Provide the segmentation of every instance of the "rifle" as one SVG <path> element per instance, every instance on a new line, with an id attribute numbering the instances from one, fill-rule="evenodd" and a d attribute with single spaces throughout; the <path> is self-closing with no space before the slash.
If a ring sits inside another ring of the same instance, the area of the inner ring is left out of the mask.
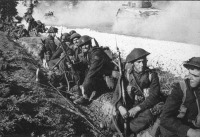
<path id="1" fill-rule="evenodd" d="M 118 47 L 117 44 L 117 40 L 116 42 L 116 47 L 118 54 L 118 64 L 116 63 L 119 69 L 120 75 L 118 79 L 118 85 L 115 91 L 115 92 L 119 92 L 118 95 L 119 93 L 118 97 L 117 97 L 115 102 L 113 102 L 114 104 L 115 107 L 116 105 L 116 104 L 122 97 L 123 105 L 124 107 L 128 106 L 126 105 L 126 101 L 124 85 L 124 68 L 122 64 L 121 57 L 121 52 L 120 52 Z M 121 132 L 114 117 L 114 114 L 112 117 L 112 121 L 120 137 L 127 137 L 127 118 L 125 118 L 124 123 L 124 133 Z M 115 39 L 116 41 L 116 38 Z"/>
<path id="2" fill-rule="evenodd" d="M 60 45 L 62 49 L 65 54 L 65 56 L 64 56 L 67 60 L 71 66 L 70 68 L 73 76 L 77 74 L 74 73 L 76 73 L 76 72 L 73 66 L 74 64 L 71 60 L 67 54 L 67 53 L 63 45 L 62 41 L 58 38 L 59 42 L 60 40 L 61 45 Z M 74 79 L 74 77 L 71 78 Z M 77 75 L 77 76 L 78 76 L 79 75 Z M 79 79 L 80 79 L 80 78 L 79 77 Z"/>
<path id="3" fill-rule="evenodd" d="M 121 51 L 120 53 L 118 46 L 117 48 L 117 44 L 116 46 L 118 54 L 118 58 L 119 58 L 118 62 L 120 77 L 119 76 L 120 82 L 119 81 L 120 86 L 119 86 L 121 93 L 122 97 L 122 101 L 125 108 L 126 108 L 127 104 L 126 106 L 127 102 L 126 104 L 126 96 L 124 86 L 124 68 L 122 64 L 121 57 Z M 127 124 L 128 126 L 127 122 L 127 118 L 125 118 L 124 121 L 124 137 L 127 137 Z"/>

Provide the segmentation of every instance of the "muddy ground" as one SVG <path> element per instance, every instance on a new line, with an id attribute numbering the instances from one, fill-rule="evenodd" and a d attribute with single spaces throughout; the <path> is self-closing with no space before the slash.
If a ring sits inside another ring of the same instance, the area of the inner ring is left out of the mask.
<path id="1" fill-rule="evenodd" d="M 97 99 L 92 101 L 91 105 L 85 106 L 79 106 L 75 105 L 63 94 L 62 94 L 46 83 L 40 84 L 35 81 L 36 68 L 41 67 L 41 62 L 35 55 L 36 53 L 31 49 L 27 50 L 27 45 L 37 44 L 37 41 L 34 42 L 33 38 L 23 38 L 19 41 L 15 42 L 9 38 L 2 32 L 0 32 L 0 81 L 0 135 L 10 137 L 21 137 L 25 136 L 40 137 L 61 137 L 80 136 L 84 134 L 88 136 L 105 136 L 107 137 L 112 136 L 112 132 L 108 130 L 100 130 L 99 125 L 100 121 L 105 121 L 109 122 L 111 118 L 111 112 L 112 108 L 111 101 L 113 92 L 106 93 Z M 167 72 L 163 72 L 158 69 L 163 92 L 168 92 L 171 84 L 176 78 Z"/>

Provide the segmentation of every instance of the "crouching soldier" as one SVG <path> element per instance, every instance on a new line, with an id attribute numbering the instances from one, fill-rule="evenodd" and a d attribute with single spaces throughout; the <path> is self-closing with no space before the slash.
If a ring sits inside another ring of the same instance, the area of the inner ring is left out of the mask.
<path id="1" fill-rule="evenodd" d="M 105 80 L 104 81 L 104 76 L 109 75 L 111 75 L 114 65 L 113 65 L 111 60 L 108 56 L 103 50 L 102 48 L 96 47 L 92 47 L 92 41 L 91 43 L 92 38 L 86 35 L 81 37 L 80 38 L 78 41 L 78 47 L 81 48 L 83 54 L 81 61 L 87 64 L 88 68 L 88 70 L 85 77 L 83 82 L 81 86 L 81 97 L 75 100 L 74 103 L 79 104 L 84 104 L 89 102 L 90 99 L 91 101 L 91 95 L 93 96 L 95 92 L 97 97 L 98 96 L 103 93 L 103 92 L 108 91 Z"/>
<path id="2" fill-rule="evenodd" d="M 113 120 L 111 124 L 111 129 L 116 130 L 121 132 L 121 134 L 127 134 L 132 137 L 136 136 L 139 132 L 148 128 L 153 121 L 154 123 L 155 118 L 152 111 L 153 111 L 153 107 L 161 101 L 160 97 L 161 93 L 160 92 L 160 88 L 159 79 L 157 74 L 155 71 L 151 70 L 147 67 L 147 58 L 146 58 L 150 53 L 140 48 L 136 48 L 131 51 L 131 53 L 127 56 L 126 60 L 127 64 L 126 65 L 126 70 L 124 80 L 124 94 L 125 96 L 123 100 L 122 94 L 120 88 L 116 87 L 116 89 L 113 98 L 114 105 L 117 111 L 116 116 Z M 125 106 L 124 101 L 125 99 L 126 104 Z M 118 85 L 116 86 L 119 86 L 119 82 Z M 126 126 L 123 125 L 125 124 Z"/>
<path id="3" fill-rule="evenodd" d="M 161 115 L 161 128 L 160 126 L 162 137 L 200 137 L 200 105 L 199 107 L 200 99 L 200 57 L 194 57 L 183 63 L 183 65 L 188 69 L 189 73 L 189 76 L 183 81 L 176 83 L 172 86 L 172 90 L 171 93 L 167 99 L 163 109 L 163 111 Z"/>

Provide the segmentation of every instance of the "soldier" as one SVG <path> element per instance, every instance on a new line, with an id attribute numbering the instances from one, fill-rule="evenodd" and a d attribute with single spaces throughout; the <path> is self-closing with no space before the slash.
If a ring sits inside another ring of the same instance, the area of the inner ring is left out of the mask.
<path id="1" fill-rule="evenodd" d="M 81 36 L 81 35 L 77 33 L 73 33 L 70 37 L 70 41 L 71 45 L 70 43 L 70 48 L 74 50 L 78 48 L 77 46 L 78 40 Z"/>
<path id="2" fill-rule="evenodd" d="M 160 88 L 159 79 L 157 74 L 155 71 L 151 70 L 147 67 L 147 58 L 146 58 L 150 53 L 140 48 L 136 48 L 131 51 L 131 53 L 127 56 L 126 61 L 127 62 L 126 69 L 126 74 L 124 80 L 125 85 L 124 88 L 126 92 L 125 93 L 126 107 L 123 103 L 123 100 L 119 88 L 116 88 L 115 93 L 113 97 L 114 105 L 115 106 L 118 113 L 117 114 L 117 119 L 115 119 L 116 123 L 115 122 L 111 124 L 111 128 L 115 130 L 115 129 L 119 129 L 122 131 L 127 131 L 134 136 L 140 132 L 141 131 L 149 127 L 152 122 L 154 121 L 154 117 L 152 113 L 152 108 L 157 104 L 160 102 Z M 123 127 L 125 120 L 127 120 L 128 124 L 127 128 Z M 116 127 L 117 124 L 120 127 Z"/>
<path id="3" fill-rule="evenodd" d="M 66 52 L 69 48 L 69 40 L 68 36 L 70 35 L 66 35 L 69 33 L 65 33 L 61 38 L 61 40 L 59 46 L 56 50 L 55 52 L 51 57 L 49 63 L 50 68 L 55 65 L 60 58 L 62 58 L 61 55 L 62 53 Z M 64 56 L 63 54 L 62 56 Z"/>
<path id="4" fill-rule="evenodd" d="M 81 86 L 80 87 L 82 95 L 82 96 L 74 101 L 75 104 L 84 104 L 89 102 L 89 98 L 91 101 L 91 95 L 94 95 L 96 94 L 92 94 L 92 93 L 96 93 L 97 96 L 98 94 L 99 95 L 104 91 L 108 91 L 107 88 L 104 78 L 104 76 L 109 75 L 111 75 L 113 67 L 113 63 L 112 65 L 111 60 L 108 56 L 103 50 L 102 48 L 94 47 L 92 47 L 92 41 L 91 43 L 92 38 L 86 35 L 84 35 L 79 39 L 78 44 L 79 48 L 81 48 L 83 55 L 80 60 L 84 62 L 87 66 L 88 64 L 88 71 L 84 80 Z"/>
<path id="5" fill-rule="evenodd" d="M 189 73 L 189 76 L 183 81 L 175 83 L 172 87 L 172 89 L 171 93 L 167 99 L 163 109 L 163 111 L 161 115 L 161 132 L 163 137 L 179 137 L 200 137 L 200 105 L 199 107 L 200 99 L 200 57 L 194 57 L 184 62 L 183 66 L 188 69 Z"/>
<path id="6" fill-rule="evenodd" d="M 37 26 L 35 28 L 37 35 L 40 31 L 40 33 L 44 33 L 46 31 L 45 26 L 39 19 L 37 22 Z"/>
<path id="7" fill-rule="evenodd" d="M 68 33 L 71 35 L 77 32 L 74 30 L 72 30 Z"/>
<path id="8" fill-rule="evenodd" d="M 44 42 L 44 46 L 43 46 L 41 51 L 39 55 L 40 55 L 41 60 L 46 59 L 44 60 L 49 61 L 53 54 L 56 52 L 57 46 L 54 41 L 54 37 L 55 39 L 56 34 L 58 31 L 58 29 L 54 27 L 51 27 L 49 28 L 47 33 L 49 33 L 48 37 L 46 38 Z"/>

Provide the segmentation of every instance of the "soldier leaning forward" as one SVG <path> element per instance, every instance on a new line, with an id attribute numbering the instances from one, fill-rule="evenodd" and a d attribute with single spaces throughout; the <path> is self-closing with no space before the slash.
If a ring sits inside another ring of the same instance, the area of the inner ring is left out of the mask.
<path id="1" fill-rule="evenodd" d="M 104 51 L 102 48 L 96 47 L 92 47 L 92 41 L 91 43 L 92 38 L 86 35 L 84 36 L 83 36 L 79 39 L 78 44 L 79 48 L 81 48 L 83 55 L 81 60 L 88 65 L 88 71 L 81 87 L 82 96 L 76 100 L 75 99 L 74 103 L 79 104 L 83 104 L 89 102 L 90 96 L 91 98 L 92 93 L 96 93 L 97 96 L 101 94 L 106 91 L 108 91 L 106 83 L 104 79 L 104 76 L 109 75 L 111 75 L 114 64 L 113 66 L 112 61 Z"/>
<path id="2" fill-rule="evenodd" d="M 42 61 L 45 57 L 46 61 L 49 61 L 53 54 L 56 52 L 57 46 L 54 41 L 54 39 L 56 35 L 56 34 L 58 31 L 58 29 L 54 27 L 50 27 L 48 30 L 49 35 L 47 35 L 49 36 L 45 39 L 44 44 L 41 51 L 39 55 Z"/>
<path id="3" fill-rule="evenodd" d="M 155 71 L 151 70 L 147 67 L 147 62 L 146 55 L 147 57 L 150 53 L 140 48 L 136 48 L 131 51 L 131 53 L 127 56 L 126 61 L 128 63 L 126 66 L 125 88 L 126 92 L 125 91 L 126 96 L 125 101 L 126 99 L 126 106 L 125 106 L 122 101 L 122 97 L 119 88 L 116 88 L 116 90 L 113 97 L 113 101 L 117 111 L 116 120 L 115 118 L 116 124 L 114 121 L 111 125 L 111 129 L 115 129 L 117 128 L 122 131 L 124 131 L 124 120 L 127 119 L 128 121 L 127 129 L 129 133 L 133 136 L 137 134 L 141 131 L 147 128 L 153 123 L 155 119 L 152 110 L 153 112 L 153 107 L 160 102 L 161 98 L 160 87 L 159 79 L 157 74 Z"/>
<path id="4" fill-rule="evenodd" d="M 163 109 L 163 111 L 161 114 L 161 124 L 160 122 L 161 128 L 160 126 L 162 137 L 200 137 L 200 105 L 199 107 L 200 99 L 200 57 L 194 57 L 187 61 L 183 63 L 184 67 L 188 68 L 189 74 L 188 78 L 183 81 L 176 83 L 172 86 L 172 91 L 168 98 L 167 99 Z"/>

